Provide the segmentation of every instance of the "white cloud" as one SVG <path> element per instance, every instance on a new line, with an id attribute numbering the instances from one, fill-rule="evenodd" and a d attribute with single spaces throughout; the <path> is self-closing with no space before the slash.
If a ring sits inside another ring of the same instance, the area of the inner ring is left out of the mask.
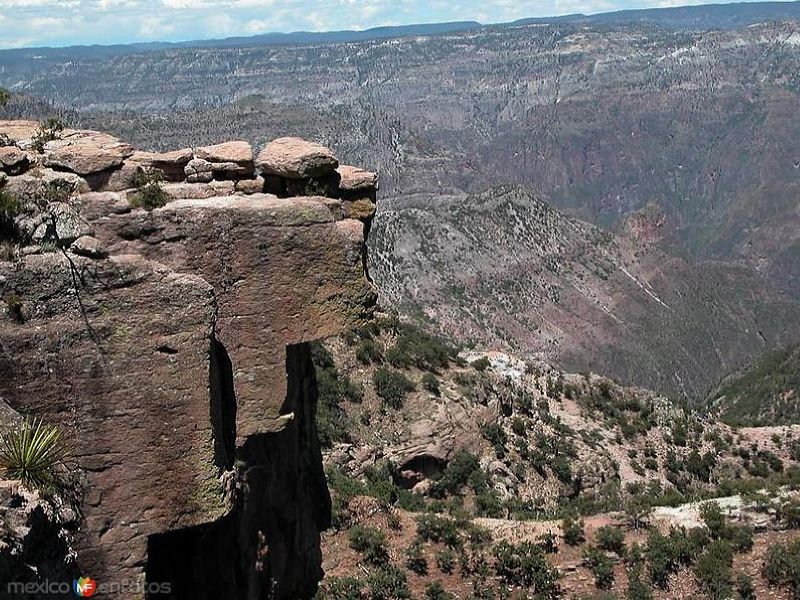
<path id="1" fill-rule="evenodd" d="M 160 39 L 160 37 L 165 36 L 173 32 L 176 29 L 174 25 L 166 22 L 159 17 L 148 16 L 141 19 L 140 21 L 139 32 L 145 39 L 149 40 Z"/>

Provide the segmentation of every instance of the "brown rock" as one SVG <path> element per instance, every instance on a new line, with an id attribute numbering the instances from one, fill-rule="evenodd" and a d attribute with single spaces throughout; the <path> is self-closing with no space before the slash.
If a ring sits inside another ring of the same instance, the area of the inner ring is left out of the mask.
<path id="1" fill-rule="evenodd" d="M 243 179 L 236 182 L 235 187 L 235 191 L 239 193 L 248 194 L 261 193 L 265 192 L 265 180 L 262 176 L 258 176 L 253 179 Z"/>
<path id="2" fill-rule="evenodd" d="M 225 196 L 234 194 L 234 183 L 231 181 L 212 181 L 208 183 L 173 183 L 163 184 L 162 188 L 170 199 L 203 199 L 218 196 Z"/>
<path id="3" fill-rule="evenodd" d="M 322 145 L 297 138 L 288 137 L 278 139 L 268 143 L 260 153 L 256 161 L 258 168 L 267 174 L 293 179 L 319 177 L 334 171 L 338 165 L 338 161 L 331 150 Z"/>
<path id="4" fill-rule="evenodd" d="M 208 161 L 214 163 L 236 163 L 242 165 L 252 165 L 253 161 L 253 153 L 251 145 L 244 141 L 231 141 L 214 145 L 196 148 L 194 152 L 194 156 Z"/>
<path id="5" fill-rule="evenodd" d="M 135 256 L 89 261 L 80 257 L 52 253 L 24 258 L 19 265 L 0 263 L 0 297 L 12 289 L 22 299 L 25 321 L 21 323 L 0 311 L 0 393 L 17 412 L 35 415 L 62 427 L 71 446 L 71 455 L 84 482 L 81 509 L 84 518 L 76 532 L 75 547 L 81 569 L 104 581 L 140 581 L 152 535 L 217 520 L 228 510 L 217 475 L 211 422 L 209 418 L 210 374 L 208 359 L 214 310 L 212 290 L 200 277 L 180 274 Z"/>
<path id="6" fill-rule="evenodd" d="M 378 189 L 378 177 L 376 173 L 367 171 L 358 167 L 346 165 L 341 165 L 336 170 L 340 177 L 339 186 L 341 190 L 349 192 L 358 191 L 373 191 Z"/>
<path id="7" fill-rule="evenodd" d="M 40 127 L 39 123 L 34 121 L 16 120 L 0 120 L 0 135 L 5 135 L 13 142 L 17 142 L 28 141 L 36 135 Z"/>
<path id="8" fill-rule="evenodd" d="M 129 144 L 125 143 L 110 135 L 92 131 L 82 130 L 66 133 L 61 139 L 52 141 L 44 145 L 45 155 L 44 165 L 66 169 L 79 175 L 87 175 L 122 166 L 124 160 L 133 153 L 133 149 Z"/>

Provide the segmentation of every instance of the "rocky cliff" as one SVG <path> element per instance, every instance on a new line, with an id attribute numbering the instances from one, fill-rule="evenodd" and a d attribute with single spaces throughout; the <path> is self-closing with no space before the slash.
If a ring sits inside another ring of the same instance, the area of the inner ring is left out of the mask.
<path id="1" fill-rule="evenodd" d="M 299 598 L 312 596 L 322 575 L 318 533 L 330 522 L 330 504 L 315 427 L 317 389 L 308 343 L 358 326 L 371 317 L 376 295 L 365 273 L 365 238 L 375 207 L 376 175 L 341 165 L 327 148 L 297 139 L 275 140 L 255 156 L 249 144 L 237 141 L 158 154 L 139 152 L 108 134 L 19 121 L 0 123 L 0 294 L 5 302 L 0 331 L 0 394 L 14 411 L 60 425 L 68 434 L 78 494 L 75 503 L 81 519 L 71 542 L 77 554 L 73 571 L 119 587 L 120 597 L 151 597 L 167 583 L 174 598 Z"/>

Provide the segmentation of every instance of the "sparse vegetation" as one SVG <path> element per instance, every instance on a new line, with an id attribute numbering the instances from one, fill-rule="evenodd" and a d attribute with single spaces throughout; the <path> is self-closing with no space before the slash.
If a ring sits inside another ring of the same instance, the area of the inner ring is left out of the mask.
<path id="1" fill-rule="evenodd" d="M 352 549 L 360 553 L 366 561 L 374 565 L 383 565 L 387 563 L 389 559 L 388 547 L 385 534 L 376 528 L 362 525 L 355 525 L 348 533 L 348 538 Z"/>
<path id="2" fill-rule="evenodd" d="M 51 117 L 42 122 L 38 130 L 32 139 L 32 145 L 35 150 L 41 154 L 44 150 L 44 146 L 49 142 L 59 139 L 66 126 L 59 118 Z"/>
<path id="3" fill-rule="evenodd" d="M 414 384 L 403 372 L 380 367 L 373 373 L 373 380 L 378 396 L 389 406 L 396 409 L 401 408 L 407 394 L 414 389 Z"/>
<path id="4" fill-rule="evenodd" d="M 163 178 L 163 173 L 156 169 L 148 169 L 138 168 L 135 173 L 132 179 L 133 186 L 138 190 L 132 197 L 130 202 L 132 207 L 137 208 L 142 208 L 149 211 L 162 207 L 167 203 L 168 199 L 167 195 L 161 185 Z"/>
<path id="5" fill-rule="evenodd" d="M 40 420 L 26 418 L 21 424 L 12 427 L 0 435 L 0 469 L 8 479 L 19 479 L 27 487 L 50 493 L 57 485 L 58 479 L 57 469 L 63 464 L 66 457 L 66 446 L 60 429 L 54 425 L 49 425 Z"/>

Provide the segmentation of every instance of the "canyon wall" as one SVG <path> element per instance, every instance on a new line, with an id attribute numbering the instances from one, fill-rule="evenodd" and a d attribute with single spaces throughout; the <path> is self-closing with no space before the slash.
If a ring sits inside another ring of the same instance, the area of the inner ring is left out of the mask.
<path id="1" fill-rule="evenodd" d="M 311 598 L 322 575 L 318 533 L 330 523 L 330 503 L 315 430 L 316 386 L 308 343 L 361 325 L 371 317 L 376 295 L 365 271 L 365 237 L 375 210 L 376 175 L 340 164 L 327 148 L 293 138 L 274 141 L 255 157 L 248 143 L 233 142 L 160 154 L 138 152 L 119 140 L 97 132 L 41 128 L 32 122 L 0 122 L 0 243 L 0 296 L 6 301 L 0 320 L 0 395 L 13 410 L 62 426 L 71 444 L 71 483 L 80 520 L 71 540 L 77 554 L 74 572 L 120 587 L 117 597 L 232 598 Z M 148 204 L 146 194 L 155 189 L 156 202 Z"/>

